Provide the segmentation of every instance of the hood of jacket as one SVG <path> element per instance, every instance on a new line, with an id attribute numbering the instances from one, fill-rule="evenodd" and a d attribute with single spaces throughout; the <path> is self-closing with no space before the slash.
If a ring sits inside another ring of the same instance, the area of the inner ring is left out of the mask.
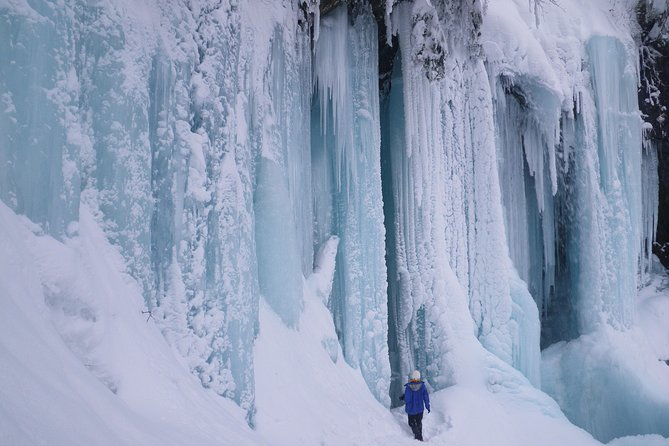
<path id="1" fill-rule="evenodd" d="M 423 384 L 423 381 L 411 381 L 406 384 L 405 385 L 406 388 L 408 386 L 411 390 L 415 392 L 419 391 Z"/>

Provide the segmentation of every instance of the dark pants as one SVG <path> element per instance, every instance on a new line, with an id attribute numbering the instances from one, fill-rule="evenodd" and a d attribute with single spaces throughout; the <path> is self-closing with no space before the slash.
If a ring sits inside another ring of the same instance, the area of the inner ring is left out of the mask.
<path id="1" fill-rule="evenodd" d="M 414 438 L 418 440 L 423 441 L 422 432 L 422 424 L 423 412 L 413 415 L 408 415 L 408 423 L 412 430 L 414 434 Z"/>

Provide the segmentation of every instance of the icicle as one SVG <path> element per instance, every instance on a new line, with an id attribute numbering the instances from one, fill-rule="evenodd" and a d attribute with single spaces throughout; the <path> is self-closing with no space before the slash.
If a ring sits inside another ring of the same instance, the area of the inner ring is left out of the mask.
<path id="1" fill-rule="evenodd" d="M 659 190 L 658 161 L 657 150 L 654 143 L 649 137 L 649 128 L 645 125 L 644 130 L 642 162 L 642 187 L 643 215 L 642 220 L 644 224 L 641 240 L 641 244 L 639 260 L 639 269 L 640 273 L 639 286 L 645 286 L 648 281 L 648 275 L 651 271 L 653 254 L 652 250 L 657 228 L 657 223 L 659 200 Z"/>
<path id="2" fill-rule="evenodd" d="M 355 178 L 355 172 L 344 167 L 356 168 L 352 161 L 353 142 L 351 131 L 353 121 L 350 73 L 348 67 L 348 53 L 349 49 L 348 36 L 349 30 L 347 8 L 340 7 L 322 19 L 321 24 L 322 28 L 321 33 L 328 37 L 320 39 L 316 44 L 313 73 L 314 81 L 320 101 L 321 130 L 327 129 L 328 114 L 331 109 L 335 135 L 338 135 L 336 146 L 334 147 L 337 185 L 339 190 L 345 182 L 342 175 L 350 175 Z"/>

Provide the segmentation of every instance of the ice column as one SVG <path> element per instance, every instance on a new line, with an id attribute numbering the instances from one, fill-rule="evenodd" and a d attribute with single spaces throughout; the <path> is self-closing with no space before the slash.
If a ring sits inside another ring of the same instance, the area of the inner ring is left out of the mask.
<path id="1" fill-rule="evenodd" d="M 295 182 L 300 179 L 299 172 L 309 166 L 300 163 L 300 158 L 289 160 L 289 154 L 300 156 L 304 153 L 305 145 L 291 144 L 286 126 L 293 124 L 292 119 L 283 117 L 297 106 L 289 102 L 292 93 L 296 97 L 301 88 L 296 82 L 290 83 L 291 72 L 288 68 L 284 56 L 287 51 L 282 36 L 284 32 L 277 30 L 273 37 L 270 65 L 267 72 L 268 86 L 269 91 L 262 91 L 272 102 L 263 101 L 263 96 L 254 98 L 260 104 L 254 111 L 252 138 L 260 153 L 257 169 L 257 182 L 254 198 L 256 251 L 258 259 L 258 278 L 261 292 L 271 306 L 288 326 L 296 327 L 302 307 L 302 286 L 303 274 L 298 237 L 294 204 L 303 203 L 294 195 L 301 191 Z M 299 163 L 292 166 L 289 161 Z M 301 227 L 305 229 L 302 218 Z"/>
<path id="2" fill-rule="evenodd" d="M 638 109 L 636 71 L 627 50 L 619 40 L 612 37 L 596 36 L 587 41 L 588 68 L 592 84 L 592 99 L 584 93 L 581 105 L 582 121 L 581 131 L 577 130 L 577 148 L 574 177 L 575 199 L 570 231 L 571 254 L 568 258 L 572 275 L 580 333 L 587 333 L 595 330 L 603 322 L 618 328 L 629 327 L 633 320 L 642 229 L 641 160 L 641 122 Z"/>
<path id="3" fill-rule="evenodd" d="M 320 33 L 316 46 L 314 65 L 316 89 L 312 122 L 314 128 L 312 136 L 315 230 L 315 244 L 324 243 L 332 234 L 340 237 L 334 285 L 330 306 L 347 363 L 359 368 L 373 393 L 383 404 L 389 404 L 388 391 L 390 372 L 388 360 L 386 278 L 383 216 L 380 169 L 380 140 L 377 47 L 377 33 L 376 24 L 369 8 L 362 10 L 351 27 L 345 6 L 321 18 Z"/>
<path id="4" fill-rule="evenodd" d="M 252 415 L 254 397 L 252 344 L 258 329 L 258 286 L 254 231 L 253 191 L 255 181 L 253 167 L 256 155 L 250 142 L 247 131 L 251 116 L 243 75 L 249 71 L 249 60 L 241 57 L 248 49 L 242 42 L 242 26 L 238 10 L 230 5 L 210 2 L 196 16 L 198 32 L 197 43 L 200 56 L 194 75 L 195 100 L 193 105 L 192 130 L 195 136 L 182 135 L 191 138 L 190 167 L 184 209 L 184 242 L 189 248 L 182 251 L 185 272 L 188 283 L 197 285 L 189 296 L 189 322 L 195 334 L 203 341 L 192 346 L 193 367 L 205 385 L 235 400 Z"/>
<path id="5" fill-rule="evenodd" d="M 554 93 L 527 79 L 514 79 L 498 76 L 493 80 L 498 164 L 507 238 L 510 256 L 521 279 L 525 281 L 540 310 L 545 313 L 555 289 L 556 265 L 556 238 L 554 198 L 557 188 L 555 148 L 559 141 L 556 137 L 559 133 L 560 101 Z"/>

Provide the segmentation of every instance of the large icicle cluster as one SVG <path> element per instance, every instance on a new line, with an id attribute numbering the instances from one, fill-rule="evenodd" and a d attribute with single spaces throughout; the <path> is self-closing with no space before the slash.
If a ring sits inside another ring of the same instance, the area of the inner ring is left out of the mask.
<path id="1" fill-rule="evenodd" d="M 458 370 L 449 352 L 468 335 L 461 330 L 449 331 L 451 326 L 461 327 L 470 321 L 469 336 L 475 334 L 487 349 L 524 372 L 536 384 L 539 380 L 538 313 L 527 288 L 514 270 L 507 250 L 496 161 L 494 125 L 490 86 L 478 48 L 464 43 L 471 42 L 467 33 L 459 37 L 452 31 L 446 40 L 446 27 L 439 20 L 469 23 L 476 14 L 456 2 L 438 2 L 436 8 L 426 1 L 396 6 L 392 12 L 393 32 L 399 36 L 399 55 L 396 60 L 389 95 L 383 108 L 387 135 L 384 141 L 384 183 L 390 191 L 385 196 L 386 218 L 395 231 L 388 236 L 389 301 L 390 313 L 389 334 L 395 393 L 408 371 L 415 367 L 425 371 L 429 382 L 437 389 L 457 381 Z"/>
<path id="2" fill-rule="evenodd" d="M 545 326 L 544 341 L 549 343 L 594 330 L 601 322 L 621 328 L 631 326 L 639 260 L 650 254 L 642 249 L 641 164 L 641 125 L 636 98 L 636 75 L 633 51 L 629 41 L 623 43 L 616 35 L 590 37 L 585 45 L 567 41 L 569 51 L 549 61 L 554 46 L 561 45 L 546 38 L 542 44 L 529 28 L 522 46 L 514 46 L 518 30 L 511 28 L 523 22 L 519 14 L 513 21 L 496 8 L 493 17 L 486 25 L 485 45 L 495 96 L 500 174 L 503 179 L 506 230 L 509 238 L 512 258 L 523 279 L 527 281 L 541 311 Z M 583 70 L 579 67 L 581 58 L 585 61 Z M 508 38 L 499 40 L 500 33 Z"/>

